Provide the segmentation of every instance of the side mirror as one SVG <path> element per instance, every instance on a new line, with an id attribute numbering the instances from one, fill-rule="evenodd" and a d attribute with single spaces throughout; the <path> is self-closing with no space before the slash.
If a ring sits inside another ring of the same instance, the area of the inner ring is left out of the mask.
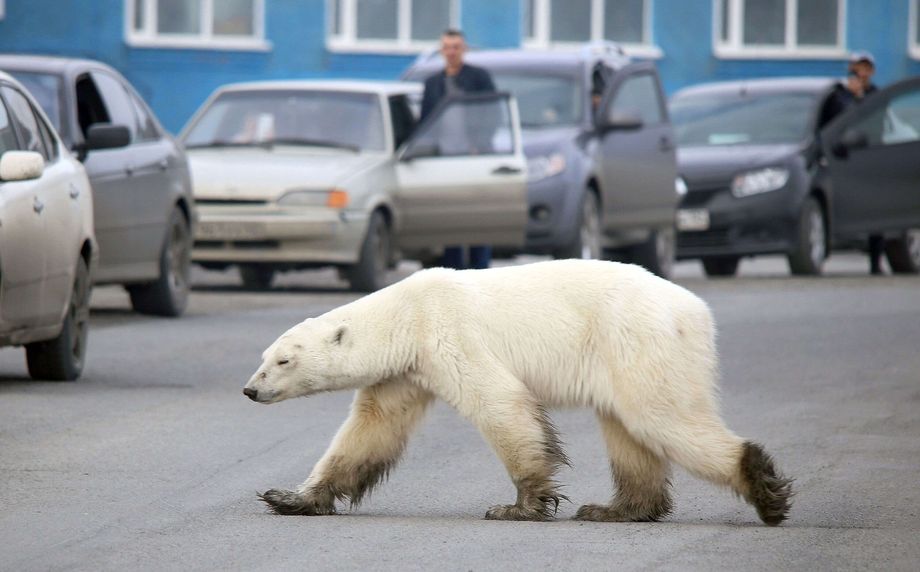
<path id="1" fill-rule="evenodd" d="M 84 147 L 86 151 L 125 147 L 131 143 L 131 135 L 129 129 L 123 125 L 116 125 L 105 123 L 97 123 L 89 126 Z"/>
<path id="2" fill-rule="evenodd" d="M 402 162 L 408 162 L 418 158 L 435 157 L 440 156 L 440 148 L 438 144 L 433 142 L 428 142 L 416 143 L 410 142 L 398 159 Z"/>
<path id="3" fill-rule="evenodd" d="M 40 153 L 32 151 L 7 151 L 0 156 L 0 181 L 7 182 L 31 180 L 41 177 L 44 167 L 44 158 Z"/>
<path id="4" fill-rule="evenodd" d="M 617 130 L 635 130 L 640 129 L 643 125 L 643 121 L 639 113 L 631 110 L 623 111 L 610 110 L 606 115 L 601 117 L 599 123 L 598 127 L 604 131 Z"/>
<path id="5" fill-rule="evenodd" d="M 851 128 L 846 130 L 836 144 L 833 145 L 832 152 L 839 158 L 846 158 L 852 150 L 863 149 L 869 146 L 869 141 L 866 132 Z"/>

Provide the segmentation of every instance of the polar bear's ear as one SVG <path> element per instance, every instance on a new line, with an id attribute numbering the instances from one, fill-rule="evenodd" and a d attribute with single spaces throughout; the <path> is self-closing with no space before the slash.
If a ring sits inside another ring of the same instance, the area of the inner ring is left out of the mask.
<path id="1" fill-rule="evenodd" d="M 331 342 L 336 345 L 340 345 L 342 342 L 347 332 L 347 326 L 344 324 L 340 324 L 335 330 L 331 338 Z"/>

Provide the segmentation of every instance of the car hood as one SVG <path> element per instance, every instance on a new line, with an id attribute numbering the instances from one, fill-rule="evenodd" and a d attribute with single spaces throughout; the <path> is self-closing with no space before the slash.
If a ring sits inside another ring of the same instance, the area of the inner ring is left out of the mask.
<path id="1" fill-rule="evenodd" d="M 244 200 L 273 200 L 289 190 L 300 189 L 321 190 L 335 187 L 354 174 L 378 163 L 387 156 L 383 153 L 369 153 L 355 154 L 349 151 L 329 150 L 294 150 L 251 148 L 193 149 L 187 150 L 195 197 L 201 199 Z"/>
<path id="2" fill-rule="evenodd" d="M 679 171 L 690 189 L 712 186 L 726 186 L 736 174 L 742 171 L 775 165 L 801 151 L 801 146 L 797 144 L 782 144 L 780 145 L 733 146 L 683 147 L 678 149 L 677 156 Z"/>
<path id="3" fill-rule="evenodd" d="M 531 157 L 546 155 L 559 151 L 572 144 L 580 132 L 578 127 L 570 126 L 565 127 L 540 129 L 528 129 L 522 130 L 522 137 L 525 155 Z"/>

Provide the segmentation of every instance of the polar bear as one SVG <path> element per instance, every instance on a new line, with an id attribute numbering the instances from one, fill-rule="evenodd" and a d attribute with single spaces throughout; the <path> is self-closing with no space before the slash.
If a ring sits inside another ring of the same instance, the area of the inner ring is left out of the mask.
<path id="1" fill-rule="evenodd" d="M 593 408 L 602 427 L 616 491 L 610 504 L 581 506 L 574 518 L 589 521 L 655 521 L 672 511 L 669 476 L 671 462 L 714 484 L 727 486 L 755 507 L 764 523 L 775 526 L 785 520 L 790 506 L 791 482 L 779 473 L 763 447 L 734 435 L 719 418 L 715 383 L 717 362 L 712 315 L 706 304 L 692 293 L 637 266 L 605 261 L 563 260 L 484 270 L 458 271 L 438 268 L 421 271 L 391 286 L 290 328 L 262 354 L 263 362 L 242 391 L 253 401 L 268 404 L 321 392 L 357 389 L 350 415 L 305 482 L 294 491 L 271 489 L 259 496 L 278 514 L 319 515 L 334 514 L 336 500 L 350 502 L 353 508 L 386 477 L 405 449 L 408 437 L 434 398 L 445 400 L 479 429 L 503 462 L 517 490 L 516 503 L 488 508 L 486 519 L 542 521 L 552 519 L 562 496 L 554 476 L 567 459 L 546 408 L 579 406 Z"/>

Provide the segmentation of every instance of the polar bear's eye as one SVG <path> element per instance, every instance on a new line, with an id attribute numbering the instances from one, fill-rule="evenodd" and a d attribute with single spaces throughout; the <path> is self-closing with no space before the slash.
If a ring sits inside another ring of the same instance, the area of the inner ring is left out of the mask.
<path id="1" fill-rule="evenodd" d="M 288 359 L 282 359 L 277 362 L 278 365 L 284 365 L 290 362 L 289 361 Z"/>

